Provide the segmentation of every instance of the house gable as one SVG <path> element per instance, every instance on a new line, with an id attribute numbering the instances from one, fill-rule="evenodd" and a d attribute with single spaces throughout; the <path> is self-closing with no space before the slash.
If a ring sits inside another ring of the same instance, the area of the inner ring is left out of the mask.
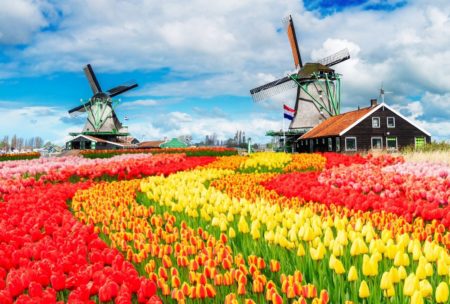
<path id="1" fill-rule="evenodd" d="M 426 135 L 431 137 L 431 134 L 422 128 L 418 126 L 410 120 L 392 108 L 386 104 L 385 103 L 381 103 L 375 107 L 369 112 L 360 118 L 348 127 L 339 133 L 339 136 L 342 136 L 366 119 L 374 116 L 373 114 L 380 110 L 384 110 L 386 109 L 396 116 L 408 123 L 410 125 L 424 133 Z M 386 123 L 386 121 L 379 121 L 382 123 Z"/>

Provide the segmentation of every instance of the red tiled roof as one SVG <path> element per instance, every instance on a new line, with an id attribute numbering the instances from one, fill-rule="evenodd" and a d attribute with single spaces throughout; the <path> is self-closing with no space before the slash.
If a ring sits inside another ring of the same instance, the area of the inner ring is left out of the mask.
<path id="1" fill-rule="evenodd" d="M 166 141 L 145 141 L 138 144 L 138 148 L 160 148 L 160 145 Z"/>
<path id="2" fill-rule="evenodd" d="M 322 137 L 333 136 L 337 136 L 344 130 L 350 126 L 373 109 L 373 107 L 368 107 L 334 116 L 327 119 L 300 137 L 300 139 L 306 139 Z"/>

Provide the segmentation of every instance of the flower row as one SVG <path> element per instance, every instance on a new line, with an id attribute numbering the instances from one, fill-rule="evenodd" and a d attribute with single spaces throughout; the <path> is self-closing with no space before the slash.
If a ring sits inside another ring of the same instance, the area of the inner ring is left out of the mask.
<path id="1" fill-rule="evenodd" d="M 178 217 L 152 204 L 147 199 L 142 200 L 150 207 L 142 206 L 136 202 L 135 194 L 140 185 L 139 181 L 131 181 L 99 185 L 77 193 L 73 200 L 75 215 L 83 222 L 93 222 L 101 232 L 111 240 L 111 245 L 126 253 L 127 259 L 137 264 L 142 273 L 146 273 L 156 284 L 161 295 L 165 301 L 173 300 L 181 304 L 187 299 L 199 299 L 208 298 L 215 303 L 232 303 L 233 299 L 246 299 L 246 303 L 259 303 L 263 299 L 277 303 L 282 303 L 284 299 L 297 299 L 301 301 L 316 297 L 322 303 L 328 303 L 328 294 L 323 290 L 319 295 L 315 286 L 310 284 L 304 284 L 302 275 L 298 270 L 289 275 L 280 274 L 281 264 L 276 258 L 270 260 L 254 255 L 245 256 L 238 250 L 233 250 L 235 236 L 222 233 L 216 235 L 199 227 L 193 230 L 185 221 L 179 221 Z M 200 182 L 231 172 L 210 169 L 201 171 L 199 182 L 185 179 L 189 183 L 188 187 L 201 187 Z M 199 171 L 193 171 L 187 176 L 199 175 Z M 141 187 L 152 187 L 143 181 Z M 155 177 L 155 180 L 168 180 L 162 177 Z"/>
<path id="2" fill-rule="evenodd" d="M 115 298 L 117 303 L 130 303 L 134 294 L 140 302 L 161 303 L 155 294 L 156 288 L 153 282 L 139 275 L 132 265 L 115 249 L 108 248 L 94 231 L 93 226 L 86 226 L 75 220 L 66 205 L 66 200 L 71 198 L 77 190 L 88 187 L 91 183 L 63 184 L 50 185 L 50 184 L 32 188 L 31 191 L 12 194 L 7 201 L 0 204 L 0 303 L 55 303 L 60 300 L 78 303 L 97 299 L 104 302 Z"/>
<path id="3" fill-rule="evenodd" d="M 12 153 L 0 154 L 0 162 L 3 161 L 23 160 L 39 158 L 40 157 L 40 153 L 38 152 L 28 152 L 24 153 Z"/>
<path id="4" fill-rule="evenodd" d="M 81 152 L 81 155 L 88 158 L 109 158 L 115 155 L 126 154 L 139 154 L 143 153 L 160 154 L 184 154 L 188 156 L 228 156 L 237 154 L 237 150 L 233 148 L 217 147 L 191 147 L 187 148 L 168 148 L 160 149 L 156 148 L 150 149 L 136 149 L 114 150 L 85 150 Z"/>

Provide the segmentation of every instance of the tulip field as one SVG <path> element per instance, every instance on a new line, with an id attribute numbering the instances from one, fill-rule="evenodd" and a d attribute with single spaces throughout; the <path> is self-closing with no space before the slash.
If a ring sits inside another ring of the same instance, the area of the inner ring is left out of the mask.
<path id="1" fill-rule="evenodd" d="M 0 162 L 0 303 L 310 303 L 449 303 L 450 265 L 450 165 L 443 163 L 407 162 L 400 156 L 383 155 L 299 154 L 259 152 L 244 157 L 228 151 L 229 156 L 190 156 L 186 154 L 144 154 L 135 152 L 104 158 L 67 157 Z"/>

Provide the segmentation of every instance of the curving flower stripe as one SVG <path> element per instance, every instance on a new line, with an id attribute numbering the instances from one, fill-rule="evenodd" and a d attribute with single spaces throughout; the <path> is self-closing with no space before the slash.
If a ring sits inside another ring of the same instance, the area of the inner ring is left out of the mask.
<path id="1" fill-rule="evenodd" d="M 52 303 L 64 299 L 72 303 L 89 302 L 93 297 L 104 302 L 116 298 L 118 303 L 131 303 L 133 293 L 144 302 L 161 303 L 155 295 L 156 288 L 152 287 L 152 283 L 146 278 L 139 276 L 133 265 L 125 260 L 118 250 L 108 247 L 94 232 L 93 226 L 87 226 L 77 222 L 66 206 L 66 200 L 72 197 L 77 190 L 89 187 L 91 183 L 46 185 L 35 187 L 27 193 L 17 193 L 9 198 L 7 202 L 0 203 L 0 303 L 30 303 L 39 302 Z"/>
<path id="2" fill-rule="evenodd" d="M 384 172 L 390 172 L 397 173 L 403 175 L 410 175 L 426 177 L 447 178 L 450 174 L 450 165 L 444 163 L 438 164 L 440 163 L 430 163 L 426 162 L 422 163 L 417 163 L 410 162 L 406 163 L 401 163 L 385 167 L 381 170 Z"/>
<path id="3" fill-rule="evenodd" d="M 126 253 L 127 259 L 137 264 L 142 273 L 147 274 L 156 284 L 165 301 L 172 299 L 181 304 L 187 299 L 209 299 L 215 303 L 232 303 L 233 299 L 245 299 L 251 303 L 259 303 L 264 300 L 282 303 L 283 299 L 296 299 L 302 301 L 315 298 L 320 303 L 328 303 L 328 294 L 325 290 L 318 294 L 315 286 L 311 284 L 304 284 L 301 272 L 295 270 L 291 275 L 279 274 L 282 265 L 275 259 L 268 259 L 252 254 L 245 256 L 233 250 L 234 238 L 233 234 L 217 233 L 204 230 L 201 226 L 194 229 L 188 225 L 189 219 L 179 221 L 178 217 L 185 218 L 184 213 L 164 211 L 178 208 L 174 205 L 168 208 L 151 204 L 147 207 L 139 204 L 135 201 L 136 190 L 140 188 L 146 190 L 147 196 L 157 195 L 168 204 L 173 197 L 157 185 L 176 184 L 184 189 L 172 189 L 172 194 L 184 192 L 191 188 L 191 195 L 204 193 L 205 197 L 216 197 L 218 193 L 207 190 L 202 184 L 207 180 L 232 174 L 232 171 L 212 169 L 174 174 L 168 177 L 155 177 L 141 181 L 117 182 L 109 184 L 101 184 L 87 190 L 78 192 L 73 199 L 74 215 L 83 222 L 92 222 L 111 240 L 111 244 Z M 194 208 L 190 208 L 189 214 L 195 218 Z"/>
<path id="4" fill-rule="evenodd" d="M 450 181 L 445 166 L 410 165 L 400 157 L 346 156 L 333 153 L 315 154 L 256 153 L 248 156 L 190 158 L 183 155 L 123 155 L 106 160 L 66 159 L 10 163 L 0 169 L 0 303 L 66 302 L 165 303 L 333 303 L 389 302 L 396 303 L 445 303 L 449 300 L 450 248 L 448 193 Z"/>

